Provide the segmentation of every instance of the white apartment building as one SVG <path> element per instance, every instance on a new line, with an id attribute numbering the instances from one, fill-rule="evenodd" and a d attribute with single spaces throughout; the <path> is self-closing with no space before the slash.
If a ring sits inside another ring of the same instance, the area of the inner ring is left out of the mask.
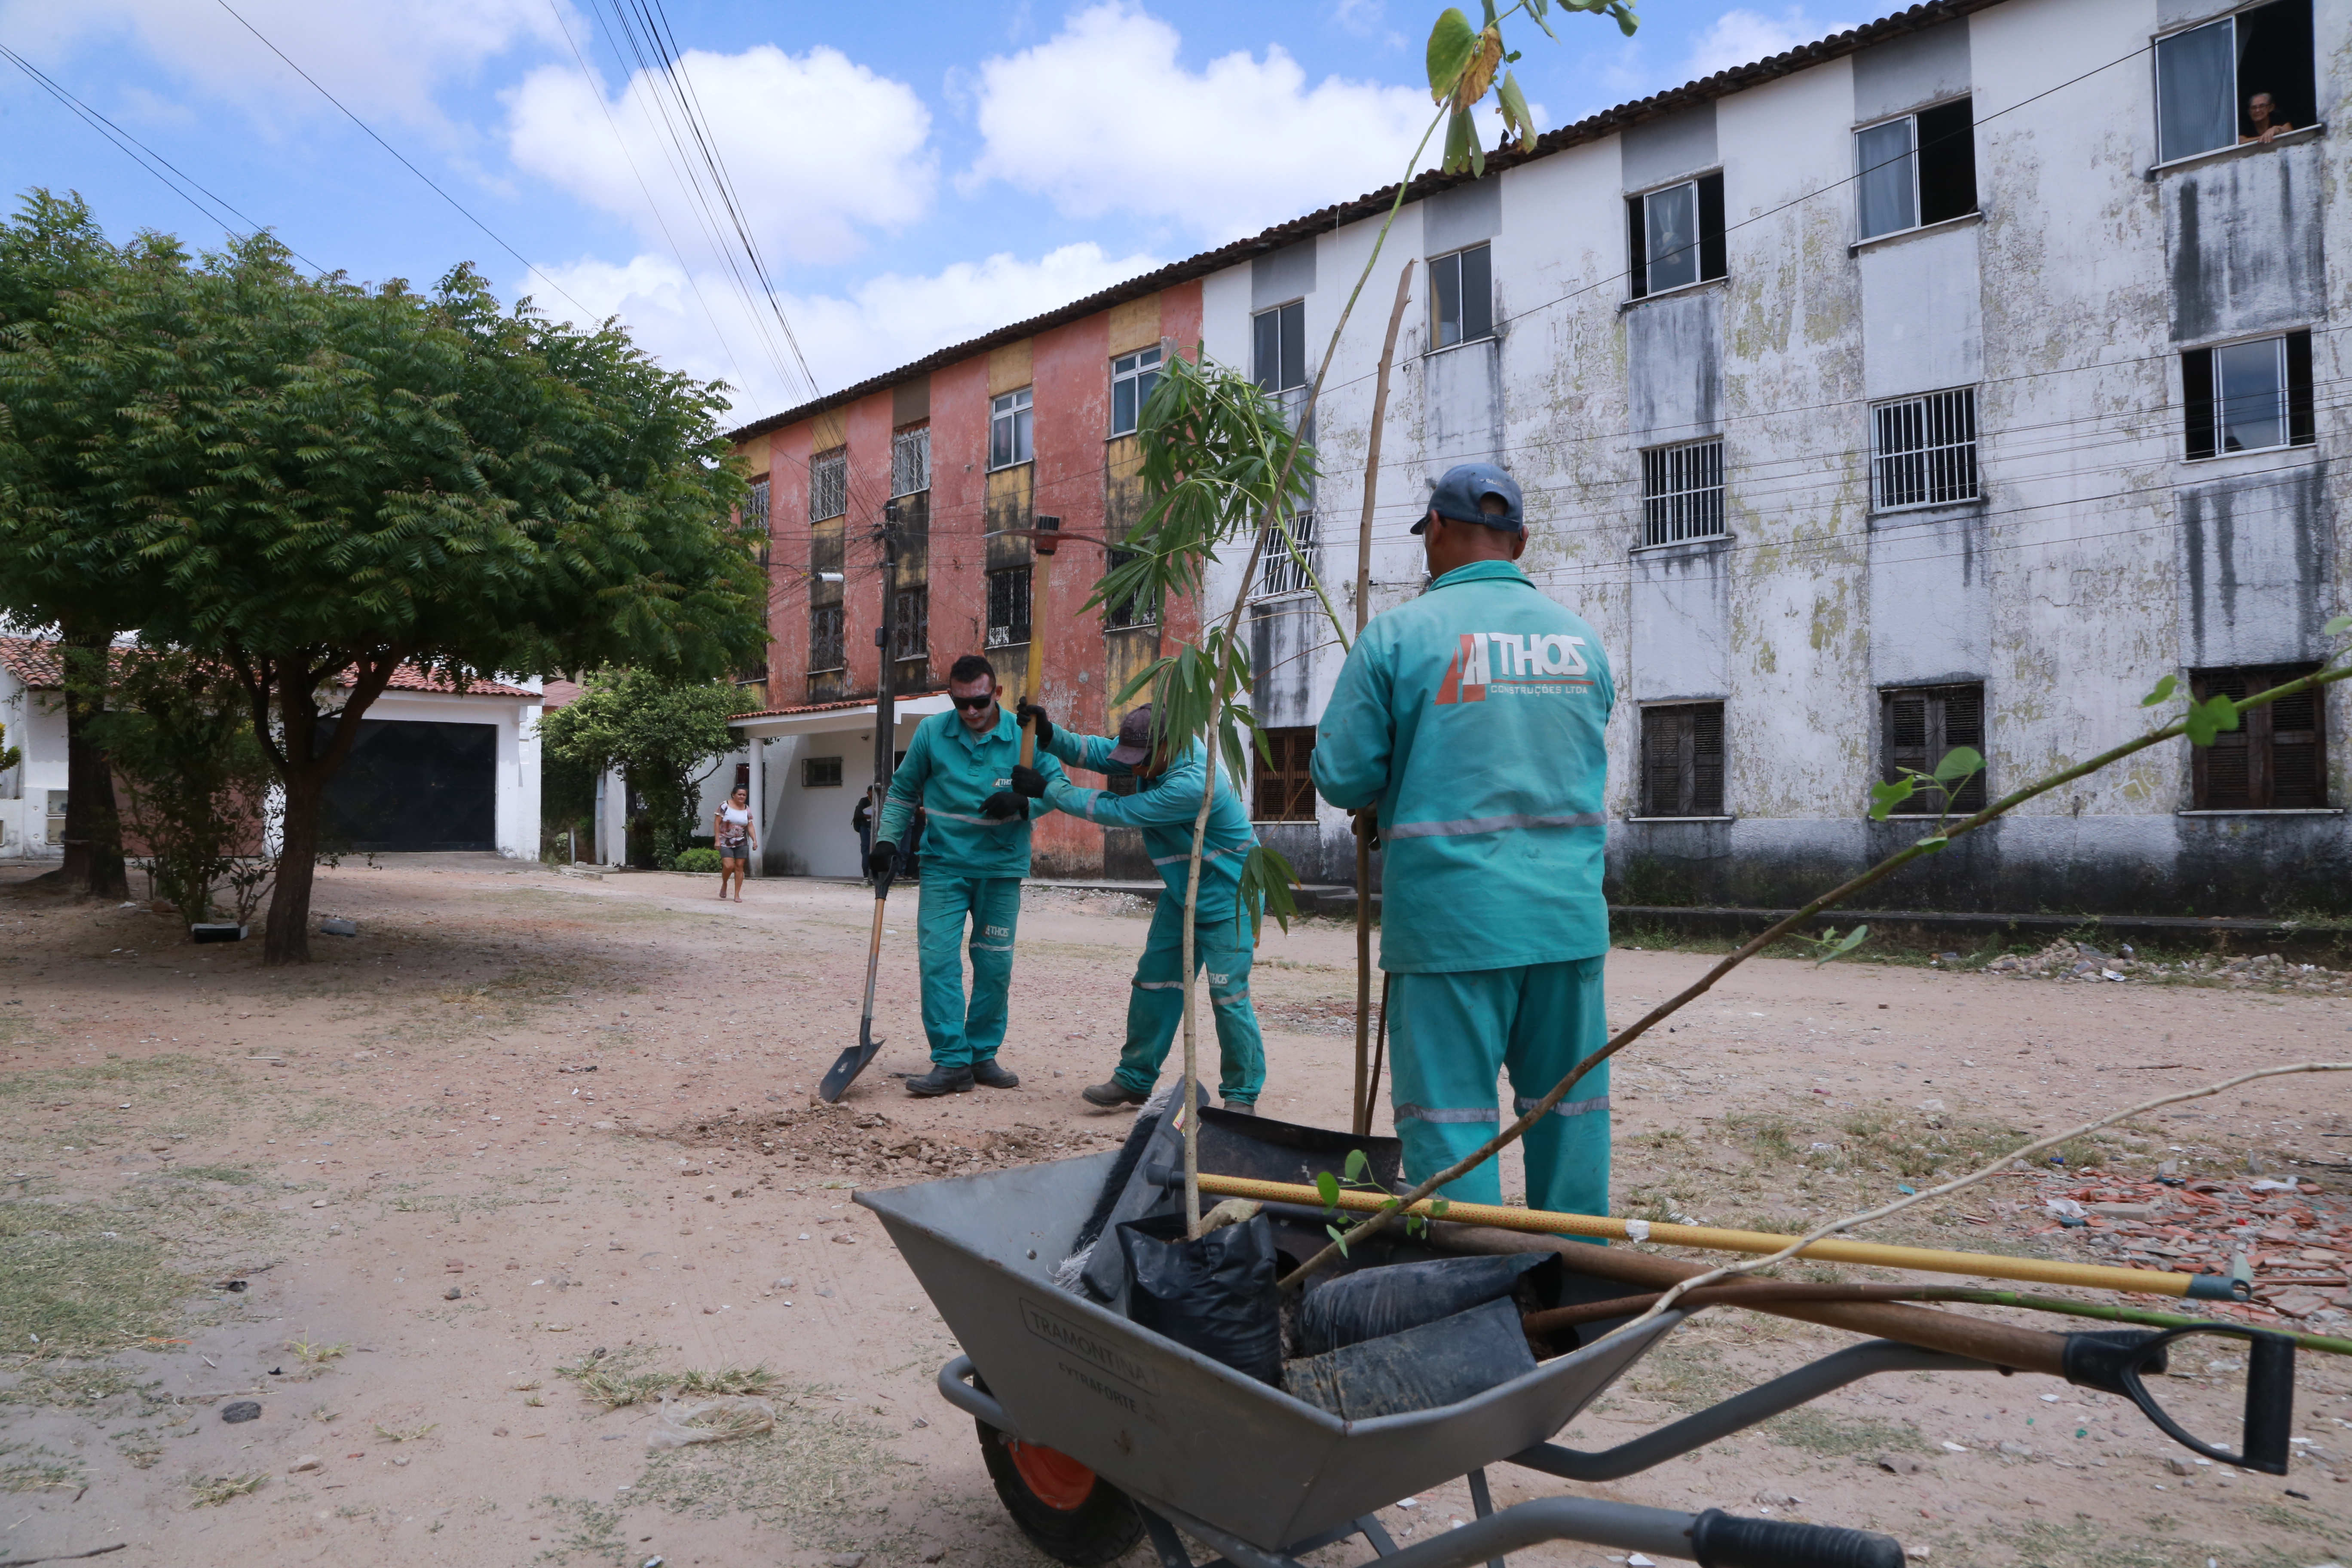
<path id="1" fill-rule="evenodd" d="M 2352 6 L 2342 0 L 1947 0 L 1591 118 L 1465 177 L 1417 180 L 1333 363 L 1314 422 L 1323 466 L 1309 548 L 1350 620 L 1375 369 L 1400 266 L 1415 263 L 1370 513 L 1373 609 L 1421 591 L 1416 521 L 1438 474 L 1465 459 L 1501 463 L 1526 489 L 1534 579 L 1601 632 L 1614 673 L 1610 890 L 1618 902 L 1791 905 L 1923 833 L 1919 819 L 1866 820 L 1870 784 L 1965 743 L 1990 759 L 1964 806 L 2143 732 L 2141 698 L 2167 674 L 2200 693 L 2260 689 L 2327 657 L 2324 623 L 2352 606 L 2352 552 L 2335 526 L 2347 421 L 2339 322 L 2347 163 L 2334 153 L 2342 84 L 2318 64 L 2352 58 Z M 2352 911 L 2346 686 L 2257 714 L 2208 752 L 2173 743 L 2047 795 L 1880 888 L 1879 907 L 2215 914 Z M 1306 384 L 1378 232 L 1390 192 L 1315 215 L 1201 260 L 1205 350 L 1280 390 Z M 1273 559 L 1254 586 L 1259 717 L 1276 731 L 1276 773 L 1300 772 L 1342 657 L 1287 563 Z M 1301 789 L 1257 790 L 1286 811 L 1260 827 L 1314 881 L 1353 875 L 1348 823 Z M 1239 587 L 1233 562 L 1208 595 L 1221 608 Z"/>

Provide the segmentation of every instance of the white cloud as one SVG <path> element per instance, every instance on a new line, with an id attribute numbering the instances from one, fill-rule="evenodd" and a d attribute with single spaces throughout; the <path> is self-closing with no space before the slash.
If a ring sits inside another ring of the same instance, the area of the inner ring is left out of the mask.
<path id="1" fill-rule="evenodd" d="M 770 257 L 809 261 L 837 260 L 861 249 L 863 228 L 898 229 L 927 211 L 936 181 L 929 111 L 914 90 L 821 46 L 798 58 L 764 44 L 732 56 L 688 49 L 682 59 L 697 101 L 756 237 Z M 709 254 L 703 227 L 713 216 L 688 204 L 680 184 L 696 145 L 677 146 L 667 134 L 678 114 L 646 71 L 637 73 L 616 100 L 599 106 L 602 85 L 592 87 L 574 66 L 535 70 L 509 96 L 510 153 L 517 163 L 638 225 L 649 240 L 661 240 L 665 222 L 672 240 L 698 258 Z M 648 208 L 648 191 L 660 208 L 661 224 Z"/>
<path id="2" fill-rule="evenodd" d="M 974 96 L 982 151 L 960 183 L 970 191 L 992 179 L 1048 195 L 1066 215 L 1092 218 L 1115 211 L 1173 222 L 1214 239 L 1244 234 L 1393 182 L 1434 111 L 1424 91 L 1329 77 L 1310 88 L 1297 60 L 1275 45 L 1261 58 L 1237 50 L 1194 72 L 1181 64 L 1178 31 L 1128 0 L 1107 0 L 1070 17 L 1055 38 L 1020 53 L 989 59 L 979 68 Z"/>
<path id="3" fill-rule="evenodd" d="M 1696 40 L 1685 67 L 1688 79 L 1699 79 L 1730 68 L 1754 63 L 1794 47 L 1851 28 L 1855 23 L 1840 20 L 1821 21 L 1801 5 L 1790 5 L 1776 16 L 1741 7 L 1722 13 Z"/>
<path id="4" fill-rule="evenodd" d="M 441 88 L 471 80 L 484 63 L 520 47 L 537 53 L 563 47 L 557 16 L 545 0 L 403 0 L 395 5 L 362 0 L 237 0 L 236 10 L 253 26 L 251 32 L 220 5 L 183 0 L 0 0 L 0 32 L 27 52 L 56 59 L 93 46 L 130 40 L 170 72 L 268 124 L 340 116 L 255 35 L 257 31 L 364 120 L 449 132 L 433 100 Z"/>
<path id="5" fill-rule="evenodd" d="M 1002 252 L 979 262 L 958 262 L 929 277 L 885 273 L 859 283 L 849 295 L 779 296 L 820 388 L 833 391 L 1001 326 L 1044 312 L 1160 265 L 1150 256 L 1108 257 L 1091 242 L 1063 247 L 1032 262 Z M 667 256 L 647 254 L 621 265 L 593 259 L 547 269 L 567 292 L 597 315 L 619 314 L 641 345 L 670 365 L 705 379 L 724 380 L 738 390 L 731 419 L 745 421 L 798 404 L 809 396 L 764 306 L 749 307 L 730 279 L 706 272 L 691 278 Z M 520 291 L 537 293 L 554 314 L 568 309 L 534 277 Z"/>

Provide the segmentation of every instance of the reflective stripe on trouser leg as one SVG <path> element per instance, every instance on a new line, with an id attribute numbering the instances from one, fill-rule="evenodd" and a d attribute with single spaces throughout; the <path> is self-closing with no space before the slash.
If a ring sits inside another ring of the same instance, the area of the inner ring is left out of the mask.
<path id="1" fill-rule="evenodd" d="M 1397 973 L 1391 1000 L 1391 1098 L 1408 1178 L 1418 1183 L 1474 1152 L 1498 1131 L 1502 1121 L 1497 1079 L 1507 1062 L 1517 1091 L 1530 1098 L 1545 1092 L 1581 1055 L 1604 1042 L 1600 985 L 1601 959 L 1454 973 Z M 1606 1214 L 1609 1118 L 1604 1110 L 1549 1117 L 1524 1141 L 1530 1205 Z M 1491 1160 L 1444 1189 L 1444 1195 L 1467 1202 L 1501 1202 L 1500 1172 Z M 1578 1101 L 1606 1092 L 1605 1067 L 1577 1086 Z"/>
<path id="2" fill-rule="evenodd" d="M 1183 907 L 1165 894 L 1158 901 L 1131 989 L 1125 1044 L 1115 1079 L 1138 1095 L 1150 1093 L 1182 1024 L 1181 954 Z M 1199 921 L 1195 926 L 1195 964 L 1210 974 L 1208 1001 L 1221 1053 L 1220 1088 L 1223 1098 L 1254 1101 L 1263 1089 L 1265 1068 L 1262 1039 L 1247 988 L 1253 954 L 1246 931 L 1229 913 Z"/>
<path id="3" fill-rule="evenodd" d="M 993 878 L 977 881 L 973 897 L 969 948 L 972 974 L 971 994 L 963 1026 L 968 1061 L 992 1060 L 1003 1041 L 1009 1012 L 1008 996 L 1020 903 L 1021 882 L 1019 878 Z"/>

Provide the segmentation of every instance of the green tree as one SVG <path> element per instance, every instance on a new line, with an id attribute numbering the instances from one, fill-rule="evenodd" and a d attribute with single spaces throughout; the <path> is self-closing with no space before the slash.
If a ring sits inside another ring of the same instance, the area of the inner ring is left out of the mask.
<path id="1" fill-rule="evenodd" d="M 755 655 L 764 637 L 763 586 L 752 551 L 730 520 L 743 486 L 715 428 L 723 389 L 660 369 L 610 322 L 586 329 L 545 321 L 525 303 L 505 312 L 469 268 L 454 269 L 431 294 L 298 276 L 275 240 L 260 235 L 178 270 L 181 318 L 152 339 L 164 374 L 120 422 L 93 426 L 76 457 L 128 528 L 94 559 L 135 592 L 135 624 L 149 643 L 217 660 L 236 677 L 283 796 L 282 837 L 264 956 L 273 964 L 307 960 L 309 908 L 325 787 L 355 743 L 360 721 L 402 665 L 419 664 L 456 679 L 620 664 L 686 678 L 715 675 Z"/>
<path id="2" fill-rule="evenodd" d="M 184 253 L 167 237 L 142 234 L 121 247 L 109 242 L 82 200 L 36 190 L 24 200 L 15 223 L 0 223 L 0 612 L 22 626 L 56 634 L 66 677 L 68 800 L 62 879 L 78 892 L 119 899 L 127 891 L 111 771 L 97 731 L 113 667 L 107 651 L 117 635 L 140 624 L 143 573 L 131 537 L 147 505 L 91 470 L 89 455 L 128 435 L 143 405 L 168 395 L 173 374 L 169 345 L 185 330 Z"/>
<path id="3" fill-rule="evenodd" d="M 698 785 L 712 762 L 740 745 L 727 721 L 742 709 L 739 689 L 727 681 L 680 682 L 642 670 L 593 674 L 582 697 L 541 721 L 543 754 L 561 763 L 594 770 L 619 769 L 644 806 L 643 823 L 634 825 L 644 853 L 652 865 L 666 867 L 673 862 L 697 826 Z"/>

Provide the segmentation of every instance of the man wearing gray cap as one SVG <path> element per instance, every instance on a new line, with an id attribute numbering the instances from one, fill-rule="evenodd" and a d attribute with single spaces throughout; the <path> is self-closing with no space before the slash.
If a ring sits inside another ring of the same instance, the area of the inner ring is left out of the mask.
<path id="1" fill-rule="evenodd" d="M 1192 839 L 1210 758 L 1199 741 L 1175 744 L 1153 731 L 1153 710 L 1149 704 L 1126 714 L 1116 739 L 1075 734 L 1054 726 L 1041 707 L 1024 703 L 1016 710 L 1023 721 L 1034 721 L 1039 749 L 1067 765 L 1137 780 L 1133 795 L 1087 789 L 1034 770 L 1015 768 L 1014 791 L 1105 826 L 1137 826 L 1164 884 L 1132 984 L 1124 1046 L 1118 1069 L 1108 1081 L 1081 1090 L 1087 1102 L 1105 1108 L 1141 1104 L 1149 1098 L 1181 1020 L 1183 990 L 1181 952 Z M 1265 1079 L 1263 1044 L 1248 990 L 1254 941 L 1238 897 L 1242 870 L 1255 840 L 1246 807 L 1219 768 L 1205 836 L 1194 923 L 1196 969 L 1205 969 L 1221 1058 L 1220 1090 L 1226 1110 L 1253 1111 Z"/>
<path id="2" fill-rule="evenodd" d="M 1414 533 L 1423 537 L 1432 584 L 1419 598 L 1373 617 L 1349 654 L 1318 728 L 1310 774 L 1322 798 L 1346 810 L 1374 811 L 1383 846 L 1381 966 L 1391 974 L 1392 1110 L 1409 1178 L 1418 1184 L 1474 1152 L 1497 1131 L 1496 1076 L 1507 1069 L 1522 1114 L 1607 1038 L 1601 976 L 1610 931 L 1601 889 L 1604 842 L 1605 725 L 1614 700 L 1611 670 L 1593 628 L 1538 590 L 1515 563 L 1528 543 L 1519 487 L 1497 466 L 1471 463 L 1445 473 Z M 1536 1208 L 1607 1215 L 1610 1164 L 1606 1066 L 1588 1076 L 1525 1140 L 1528 1205 Z M 1444 1190 L 1464 1202 L 1500 1202 L 1497 1163 L 1490 1160 Z"/>

